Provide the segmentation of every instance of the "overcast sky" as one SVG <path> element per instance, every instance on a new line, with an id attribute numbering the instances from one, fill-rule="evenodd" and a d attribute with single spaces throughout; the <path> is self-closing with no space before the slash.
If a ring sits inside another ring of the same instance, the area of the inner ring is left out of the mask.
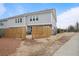
<path id="1" fill-rule="evenodd" d="M 30 4 L 26 3 L 27 4 L 21 3 L 14 4 L 8 3 L 10 4 L 0 4 L 0 19 L 8 17 L 17 15 L 25 13 L 34 12 L 32 11 L 37 11 L 45 9 L 49 9 L 54 8 L 56 9 L 57 21 L 57 27 L 60 28 L 66 28 L 70 25 L 74 25 L 78 20 L 79 22 L 79 4 L 75 3 L 76 4 L 68 3 L 62 4 L 58 3 L 58 4 L 53 3 L 51 4 L 52 3 L 46 4 L 47 3 L 42 4 L 38 4 L 28 3 Z"/>

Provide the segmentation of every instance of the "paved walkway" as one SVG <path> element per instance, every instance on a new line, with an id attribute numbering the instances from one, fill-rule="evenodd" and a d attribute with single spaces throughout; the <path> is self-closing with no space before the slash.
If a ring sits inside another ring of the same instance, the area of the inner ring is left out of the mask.
<path id="1" fill-rule="evenodd" d="M 54 56 L 79 56 L 79 33 L 75 35 L 65 44 L 57 51 L 55 52 Z"/>

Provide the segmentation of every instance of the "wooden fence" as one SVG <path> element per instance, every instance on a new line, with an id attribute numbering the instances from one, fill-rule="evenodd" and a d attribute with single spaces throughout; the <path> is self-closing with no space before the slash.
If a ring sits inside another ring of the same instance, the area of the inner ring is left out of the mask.
<path id="1" fill-rule="evenodd" d="M 49 37 L 52 33 L 52 29 L 51 25 L 45 25 L 39 26 L 41 25 L 35 25 L 37 26 L 32 26 L 32 38 L 34 39 L 38 38 Z"/>
<path id="2" fill-rule="evenodd" d="M 5 30 L 5 37 L 14 38 L 25 38 L 26 36 L 26 31 L 25 27 L 16 27 L 14 28 L 9 28 Z"/>

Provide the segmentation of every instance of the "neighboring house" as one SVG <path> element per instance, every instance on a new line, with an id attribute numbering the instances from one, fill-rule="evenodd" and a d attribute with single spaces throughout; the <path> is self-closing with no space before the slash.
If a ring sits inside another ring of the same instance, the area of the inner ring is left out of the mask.
<path id="1" fill-rule="evenodd" d="M 0 20 L 0 29 L 5 29 L 5 37 L 9 37 L 20 38 L 24 38 L 27 36 L 25 35 L 32 34 L 33 39 L 34 38 L 38 38 L 50 36 L 52 34 L 56 33 L 56 21 L 57 23 L 56 17 L 56 13 L 55 9 L 46 9 L 48 10 L 36 11 L 38 12 L 27 13 L 19 15 L 16 16 L 3 19 Z"/>

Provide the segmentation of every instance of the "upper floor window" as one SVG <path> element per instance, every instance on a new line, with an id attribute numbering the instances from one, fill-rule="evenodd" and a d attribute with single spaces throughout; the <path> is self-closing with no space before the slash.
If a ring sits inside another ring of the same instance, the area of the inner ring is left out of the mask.
<path id="1" fill-rule="evenodd" d="M 30 21 L 32 21 L 32 18 L 30 18 Z"/>
<path id="2" fill-rule="evenodd" d="M 36 21 L 38 21 L 38 17 L 36 17 Z"/>
<path id="3" fill-rule="evenodd" d="M 17 19 L 15 19 L 15 23 L 17 23 Z"/>
<path id="4" fill-rule="evenodd" d="M 20 22 L 22 23 L 22 18 L 20 18 Z"/>
<path id="5" fill-rule="evenodd" d="M 22 18 L 17 18 L 19 19 L 15 19 L 15 23 L 22 23 Z"/>
<path id="6" fill-rule="evenodd" d="M 35 18 L 33 18 L 33 21 L 35 21 Z"/>
<path id="7" fill-rule="evenodd" d="M 30 18 L 30 21 L 38 21 L 38 17 L 36 16 L 32 16 L 34 17 Z"/>
<path id="8" fill-rule="evenodd" d="M 19 17 L 18 19 L 18 24 L 19 22 Z"/>

